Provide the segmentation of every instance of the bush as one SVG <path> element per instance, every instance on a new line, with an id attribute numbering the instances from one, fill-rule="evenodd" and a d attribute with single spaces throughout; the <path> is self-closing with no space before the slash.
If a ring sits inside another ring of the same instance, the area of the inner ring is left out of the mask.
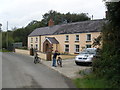
<path id="1" fill-rule="evenodd" d="M 120 10 L 119 5 L 120 7 L 120 2 L 114 3 L 116 2 L 109 2 L 111 3 L 106 3 L 106 4 L 108 11 L 108 19 L 107 23 L 103 26 L 102 33 L 102 50 L 100 54 L 102 56 L 98 59 L 93 61 L 93 68 L 94 72 L 97 76 L 105 78 L 106 80 L 110 82 L 111 87 L 119 87 L 120 89 L 120 69 L 119 71 L 120 67 L 120 15 L 119 17 L 120 13 Z"/>

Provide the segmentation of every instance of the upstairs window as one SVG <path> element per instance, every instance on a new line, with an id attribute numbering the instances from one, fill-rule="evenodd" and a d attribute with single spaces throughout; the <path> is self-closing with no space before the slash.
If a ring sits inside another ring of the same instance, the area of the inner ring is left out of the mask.
<path id="1" fill-rule="evenodd" d="M 79 35 L 76 35 L 76 40 L 74 41 L 79 41 Z"/>
<path id="2" fill-rule="evenodd" d="M 69 41 L 69 35 L 66 35 L 66 41 Z"/>
<path id="3" fill-rule="evenodd" d="M 33 43 L 33 38 L 31 38 L 31 43 Z"/>
<path id="4" fill-rule="evenodd" d="M 38 38 L 36 36 L 36 44 L 38 42 Z"/>
<path id="5" fill-rule="evenodd" d="M 91 41 L 91 34 L 87 34 L 87 40 L 85 41 Z"/>

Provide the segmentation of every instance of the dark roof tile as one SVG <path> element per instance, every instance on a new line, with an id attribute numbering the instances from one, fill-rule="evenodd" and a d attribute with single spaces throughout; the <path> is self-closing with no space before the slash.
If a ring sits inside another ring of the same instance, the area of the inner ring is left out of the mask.
<path id="1" fill-rule="evenodd" d="M 85 21 L 73 23 L 64 24 L 52 26 L 48 27 L 38 28 L 34 30 L 30 35 L 29 33 L 29 36 L 33 36 L 48 35 L 52 35 L 65 34 L 69 34 L 80 33 L 95 32 L 100 32 L 102 27 L 103 23 L 106 23 L 106 20 L 100 19 L 102 20 L 95 20 Z"/>

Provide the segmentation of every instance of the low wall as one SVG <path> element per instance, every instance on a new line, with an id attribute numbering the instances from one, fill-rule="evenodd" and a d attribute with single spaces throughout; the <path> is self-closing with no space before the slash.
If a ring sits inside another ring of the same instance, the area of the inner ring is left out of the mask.
<path id="1" fill-rule="evenodd" d="M 63 60 L 66 59 L 76 58 L 74 57 L 77 55 L 59 55 Z M 47 60 L 47 54 L 39 52 L 38 51 L 38 56 L 42 59 Z M 52 56 L 53 58 L 53 55 Z"/>
<path id="2" fill-rule="evenodd" d="M 30 50 L 17 49 L 15 49 L 15 52 L 18 53 L 23 54 L 30 55 Z M 76 55 L 59 55 L 63 60 L 66 59 L 75 58 Z M 47 60 L 47 54 L 39 52 L 38 51 L 38 55 L 41 59 L 46 60 Z"/>
<path id="3" fill-rule="evenodd" d="M 38 52 L 38 55 L 41 59 L 46 60 L 47 60 L 47 57 L 45 53 Z"/>
<path id="4" fill-rule="evenodd" d="M 64 61 L 64 59 L 68 59 L 75 58 L 75 55 L 60 55 L 60 56 Z"/>
<path id="5" fill-rule="evenodd" d="M 17 53 L 30 55 L 30 51 L 28 50 L 19 49 L 15 49 L 16 54 Z"/>

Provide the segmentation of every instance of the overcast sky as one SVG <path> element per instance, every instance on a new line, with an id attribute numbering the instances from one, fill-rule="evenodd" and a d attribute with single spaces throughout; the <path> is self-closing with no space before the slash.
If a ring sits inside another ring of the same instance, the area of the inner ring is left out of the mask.
<path id="1" fill-rule="evenodd" d="M 42 18 L 42 15 L 49 11 L 50 10 L 54 10 L 61 13 L 68 13 L 66 12 L 75 13 L 88 13 L 91 18 L 92 14 L 94 16 L 93 19 L 101 19 L 105 18 L 105 14 L 106 8 L 104 3 L 103 0 L 0 0 L 0 22 L 2 25 L 2 30 L 6 30 L 7 24 L 7 20 L 8 22 L 9 29 L 16 27 L 19 28 L 24 27 L 30 22 L 33 20 L 38 20 L 39 22 Z"/>

